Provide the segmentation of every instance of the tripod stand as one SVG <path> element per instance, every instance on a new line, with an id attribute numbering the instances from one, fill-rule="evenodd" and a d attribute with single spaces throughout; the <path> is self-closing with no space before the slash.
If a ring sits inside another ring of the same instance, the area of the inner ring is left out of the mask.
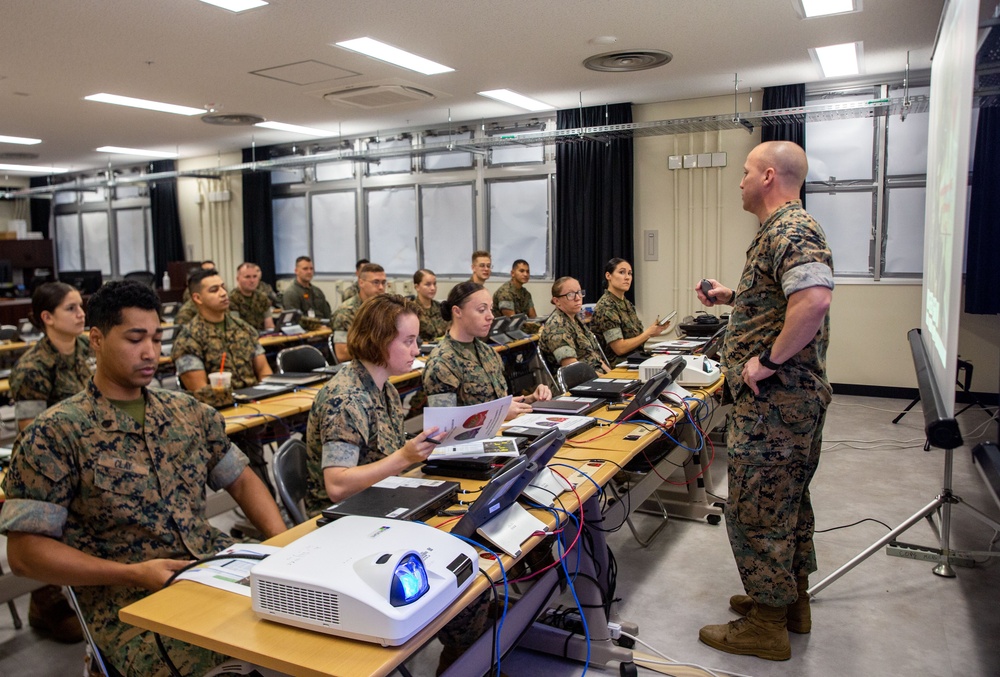
<path id="1" fill-rule="evenodd" d="M 946 448 L 945 453 L 943 487 L 940 494 L 932 501 L 868 548 L 806 591 L 813 596 L 868 558 L 884 545 L 891 543 L 900 535 L 922 519 L 926 518 L 940 543 L 940 548 L 928 548 L 917 546 L 906 546 L 915 549 L 938 563 L 933 569 L 933 573 L 943 577 L 955 577 L 951 562 L 960 559 L 966 560 L 979 556 L 993 557 L 1000 556 L 1000 552 L 982 551 L 968 552 L 957 552 L 950 548 L 951 509 L 953 505 L 963 506 L 977 519 L 995 530 L 1000 530 L 1000 524 L 965 502 L 961 497 L 954 494 L 952 490 L 953 448 Z M 935 514 L 940 517 L 940 530 L 935 520 Z"/>

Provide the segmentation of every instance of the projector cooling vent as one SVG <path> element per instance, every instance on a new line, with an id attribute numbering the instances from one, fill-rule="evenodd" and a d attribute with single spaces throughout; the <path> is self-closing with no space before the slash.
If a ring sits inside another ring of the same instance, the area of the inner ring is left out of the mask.
<path id="1" fill-rule="evenodd" d="M 258 583 L 259 603 L 262 608 L 273 613 L 320 623 L 330 626 L 339 625 L 339 600 L 336 594 L 319 592 L 303 589 L 289 585 L 260 580 Z"/>

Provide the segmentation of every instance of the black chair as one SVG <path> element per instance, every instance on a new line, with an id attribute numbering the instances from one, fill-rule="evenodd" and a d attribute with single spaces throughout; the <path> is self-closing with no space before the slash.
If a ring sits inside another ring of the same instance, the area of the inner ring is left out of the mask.
<path id="1" fill-rule="evenodd" d="M 331 334 L 328 338 L 327 342 L 329 353 L 331 357 L 331 364 L 336 365 L 340 363 L 337 357 L 335 347 L 334 335 Z"/>
<path id="2" fill-rule="evenodd" d="M 280 350 L 277 356 L 277 365 L 279 374 L 290 373 L 304 373 L 329 366 L 322 352 L 313 346 L 305 345 L 287 348 Z"/>
<path id="3" fill-rule="evenodd" d="M 134 271 L 127 273 L 122 277 L 126 280 L 136 281 L 149 287 L 155 289 L 156 276 L 155 273 L 148 271 Z"/>
<path id="4" fill-rule="evenodd" d="M 14 341 L 18 336 L 18 331 L 17 327 L 10 325 L 0 325 L 0 341 Z"/>
<path id="5" fill-rule="evenodd" d="M 289 516 L 297 525 L 305 522 L 307 518 L 303 499 L 307 492 L 307 483 L 306 448 L 305 444 L 301 439 L 291 438 L 282 444 L 273 457 L 273 469 L 275 482 L 279 496 Z"/>
<path id="6" fill-rule="evenodd" d="M 587 363 L 582 361 L 578 361 L 559 368 L 557 375 L 558 382 L 564 393 L 567 392 L 572 388 L 580 384 L 598 377 L 596 370 Z"/>

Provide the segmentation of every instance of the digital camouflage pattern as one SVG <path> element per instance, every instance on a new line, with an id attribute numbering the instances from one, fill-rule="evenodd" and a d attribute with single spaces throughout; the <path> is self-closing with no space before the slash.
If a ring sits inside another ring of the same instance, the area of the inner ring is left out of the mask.
<path id="1" fill-rule="evenodd" d="M 533 300 L 529 291 L 523 286 L 519 289 L 515 287 L 513 281 L 508 281 L 499 287 L 493 297 L 492 313 L 496 316 L 501 315 L 501 310 L 510 310 L 517 314 L 527 314 L 534 306 Z"/>
<path id="2" fill-rule="evenodd" d="M 539 342 L 543 354 L 552 366 L 558 368 L 562 360 L 572 358 L 588 364 L 598 371 L 602 370 L 602 357 L 596 338 L 576 316 L 570 316 L 556 308 L 542 326 Z"/>
<path id="3" fill-rule="evenodd" d="M 502 360 L 493 349 L 477 338 L 468 344 L 459 342 L 446 335 L 429 356 L 422 376 L 424 391 L 428 394 L 428 406 L 462 406 L 482 403 L 505 397 L 508 393 Z"/>
<path id="4" fill-rule="evenodd" d="M 357 279 L 345 288 L 342 294 L 341 298 L 342 302 L 359 295 L 359 285 Z"/>
<path id="5" fill-rule="evenodd" d="M 596 336 L 603 351 L 610 361 L 612 367 L 623 358 L 616 355 L 614 351 L 609 348 L 609 344 L 620 339 L 630 339 L 642 334 L 644 328 L 632 303 L 624 298 L 620 299 L 609 291 L 605 292 L 597 302 L 591 322 L 592 331 Z"/>
<path id="6" fill-rule="evenodd" d="M 284 291 L 282 302 L 283 310 L 299 310 L 303 316 L 309 317 L 309 312 L 312 310 L 316 319 L 331 319 L 331 307 L 322 290 L 312 283 L 308 288 L 303 286 L 295 279 Z"/>
<path id="7" fill-rule="evenodd" d="M 198 315 L 197 307 L 192 300 L 188 299 L 187 298 L 181 306 L 174 318 L 172 322 L 176 325 L 187 325 L 192 319 Z"/>
<path id="8" fill-rule="evenodd" d="M 10 467 L 3 486 L 7 499 L 0 516 L 0 533 L 15 531 L 49 536 L 95 557 L 123 563 L 135 563 L 156 558 L 188 560 L 209 555 L 232 544 L 232 539 L 210 525 L 205 516 L 205 485 L 221 490 L 237 479 L 247 465 L 247 457 L 226 438 L 223 417 L 184 393 L 143 388 L 145 403 L 144 426 L 106 399 L 91 381 L 85 390 L 42 413 L 16 440 Z M 119 670 L 128 675 L 160 674 L 148 666 L 161 666 L 156 652 L 146 632 L 118 621 L 118 609 L 150 594 L 144 589 L 126 586 L 79 586 L 75 591 L 96 642 Z M 211 665 L 216 659 L 202 650 L 178 643 L 170 653 L 179 659 L 190 651 L 192 664 Z"/>
<path id="9" fill-rule="evenodd" d="M 432 342 L 443 336 L 447 330 L 448 326 L 448 322 L 441 316 L 441 304 L 437 301 L 432 299 L 430 308 L 425 308 L 415 301 L 414 304 L 418 309 L 418 316 L 420 324 L 419 334 L 422 341 Z"/>
<path id="10" fill-rule="evenodd" d="M 258 285 L 257 291 L 262 292 L 269 300 L 272 307 L 281 307 L 282 301 L 281 297 L 270 284 L 262 280 Z"/>
<path id="11" fill-rule="evenodd" d="M 14 403 L 16 420 L 33 419 L 49 407 L 83 390 L 91 378 L 95 362 L 90 349 L 89 337 L 82 334 L 77 337 L 73 355 L 62 355 L 47 337 L 43 337 L 23 354 L 11 370 L 10 381 L 10 396 Z"/>
<path id="12" fill-rule="evenodd" d="M 342 303 L 338 308 L 331 319 L 330 327 L 333 332 L 334 343 L 346 344 L 348 331 L 361 304 L 360 296 L 355 296 Z"/>
<path id="13" fill-rule="evenodd" d="M 249 296 L 244 295 L 238 288 L 229 294 L 229 312 L 238 314 L 240 319 L 259 331 L 264 329 L 264 321 L 271 316 L 271 302 L 267 295 L 258 288 Z"/>
<path id="14" fill-rule="evenodd" d="M 200 315 L 195 318 L 179 332 L 172 347 L 171 356 L 178 375 L 193 371 L 215 372 L 220 370 L 223 354 L 226 354 L 224 370 L 232 373 L 232 388 L 237 389 L 256 385 L 258 381 L 252 359 L 265 353 L 259 342 L 257 331 L 242 320 L 227 314 L 223 322 L 216 324 L 207 322 Z M 213 406 L 224 406 L 232 401 L 232 394 L 218 391 L 207 385 L 192 394 L 199 400 Z"/>
<path id="15" fill-rule="evenodd" d="M 308 491 L 305 502 L 308 511 L 312 516 L 331 504 L 324 485 L 323 469 L 327 467 L 352 467 L 377 461 L 404 446 L 406 439 L 403 425 L 404 413 L 396 387 L 387 381 L 382 390 L 378 389 L 369 372 L 359 360 L 352 360 L 321 388 L 313 402 L 308 419 L 306 442 L 307 449 Z"/>
<path id="16" fill-rule="evenodd" d="M 747 253 L 747 263 L 737 289 L 722 355 L 728 388 L 735 398 L 728 428 L 729 496 L 725 512 L 730 541 L 746 592 L 759 603 L 785 607 L 797 599 L 796 579 L 817 570 L 813 545 L 814 517 L 808 488 L 819 461 L 825 412 L 833 394 L 824 369 L 829 336 L 828 315 L 813 340 L 800 352 L 785 362 L 772 376 L 758 383 L 760 395 L 756 396 L 743 383 L 740 376 L 745 362 L 773 344 L 784 325 L 788 295 L 816 285 L 833 288 L 832 258 L 822 230 L 795 199 L 776 210 L 760 228 Z"/>

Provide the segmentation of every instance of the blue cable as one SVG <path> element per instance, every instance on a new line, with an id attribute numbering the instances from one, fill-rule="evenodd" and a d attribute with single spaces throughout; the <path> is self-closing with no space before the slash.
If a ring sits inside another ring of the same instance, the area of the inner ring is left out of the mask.
<path id="1" fill-rule="evenodd" d="M 599 495 L 603 495 L 603 488 L 593 479 L 579 468 L 565 463 L 551 463 L 546 467 L 563 467 L 568 468 L 582 475 L 596 487 Z M 563 491 L 569 491 L 567 489 Z"/>
<path id="2" fill-rule="evenodd" d="M 492 555 L 497 563 L 500 567 L 504 588 L 504 600 L 503 611 L 496 630 L 496 647 L 495 651 L 496 671 L 496 677 L 500 677 L 501 651 L 501 644 L 502 630 L 507 612 L 508 608 L 508 582 L 506 570 L 499 555 L 489 548 L 469 538 L 452 533 L 451 535 L 464 541 L 476 548 L 479 548 Z M 588 646 L 588 660 L 589 658 L 589 644 Z"/>
<path id="3" fill-rule="evenodd" d="M 591 640 L 588 626 L 584 610 L 579 600 L 564 560 L 560 559 L 560 563 L 563 569 L 567 579 L 567 584 L 579 611 L 587 648 L 587 653 L 584 668 L 581 677 L 585 677 L 588 669 L 591 657 Z"/>
<path id="4" fill-rule="evenodd" d="M 557 522 L 557 526 L 563 524 L 557 513 L 561 512 L 570 518 L 579 531 L 579 521 L 574 513 L 569 512 L 562 508 L 557 508 L 554 506 L 549 507 L 527 500 L 531 507 L 547 511 L 553 514 Z M 558 558 L 562 561 L 564 545 L 561 540 L 561 534 L 559 534 L 556 541 Z M 577 548 L 577 558 L 576 567 L 574 573 L 574 580 L 580 571 L 581 555 L 581 548 Z"/>

